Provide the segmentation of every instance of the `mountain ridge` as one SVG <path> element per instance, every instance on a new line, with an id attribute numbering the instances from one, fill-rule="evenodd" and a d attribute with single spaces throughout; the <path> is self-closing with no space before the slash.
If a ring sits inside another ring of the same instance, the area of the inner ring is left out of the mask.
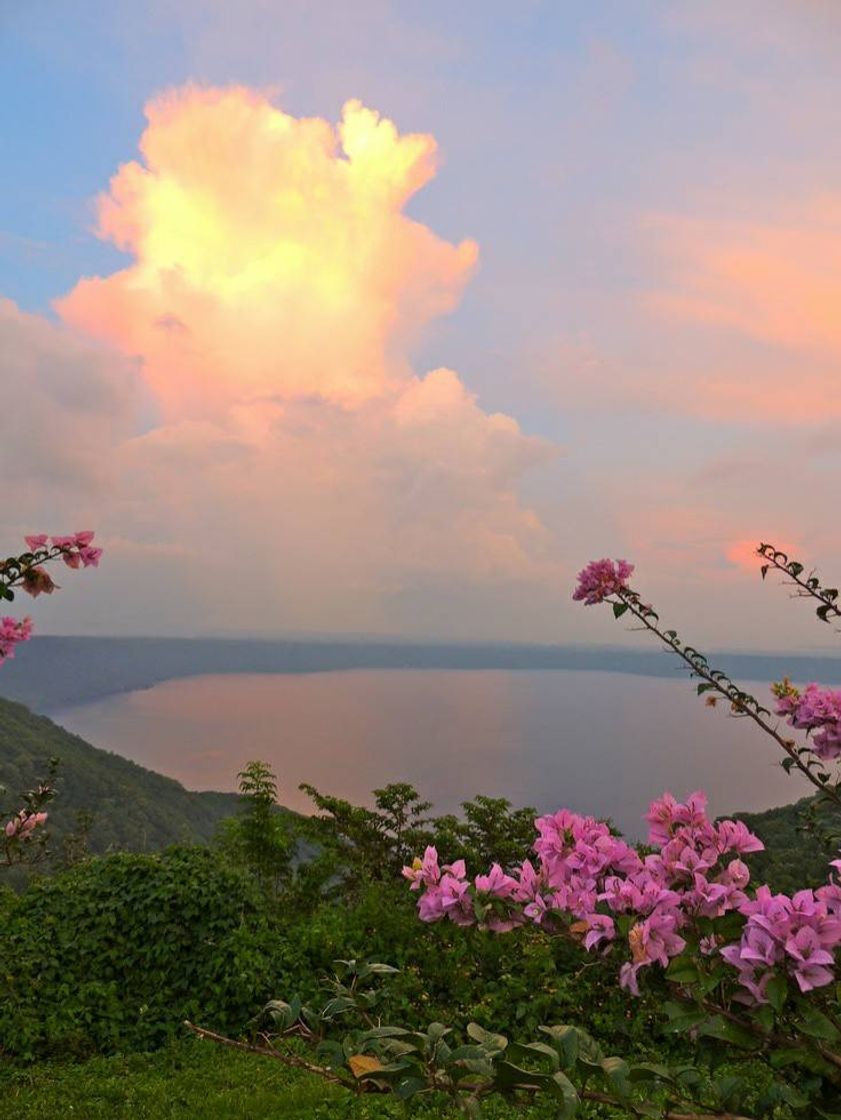
<path id="1" fill-rule="evenodd" d="M 0 695 L 47 713 L 118 694 L 151 687 L 166 680 L 210 674 L 245 673 L 311 673 L 360 669 L 519 670 L 558 670 L 615 672 L 658 677 L 678 677 L 682 669 L 662 649 L 629 650 L 618 647 L 590 647 L 554 645 L 422 643 L 303 640 L 72 637 L 40 635 L 18 649 L 16 657 L 3 666 Z M 817 679 L 826 684 L 841 684 L 841 658 L 817 655 L 762 653 L 710 653 L 710 661 L 740 681 L 773 681 L 787 675 L 798 681 Z"/>

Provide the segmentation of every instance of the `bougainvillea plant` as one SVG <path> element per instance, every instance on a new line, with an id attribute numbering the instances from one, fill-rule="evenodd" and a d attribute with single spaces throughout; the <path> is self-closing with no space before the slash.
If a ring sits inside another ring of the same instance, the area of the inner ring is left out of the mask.
<path id="1" fill-rule="evenodd" d="M 387 1024 L 373 1014 L 364 988 L 374 974 L 345 961 L 341 966 L 352 982 L 335 977 L 324 1008 L 274 1000 L 266 1010 L 276 1029 L 264 1031 L 260 1045 L 220 1038 L 189 1025 L 204 1036 L 298 1065 L 355 1090 L 391 1091 L 403 1098 L 438 1092 L 472 1115 L 489 1095 L 552 1097 L 556 1115 L 567 1120 L 587 1102 L 598 1102 L 615 1115 L 681 1120 L 801 1116 L 804 1120 L 841 1120 L 841 986 L 837 981 L 841 932 L 841 860 L 828 861 L 826 883 L 785 896 L 753 881 L 743 856 L 762 849 L 762 842 L 739 820 L 711 820 L 701 791 L 681 801 L 667 793 L 650 804 L 646 847 L 629 844 L 606 823 L 565 809 L 535 820 L 534 859 L 469 875 L 463 859 L 443 864 L 431 846 L 402 872 L 417 895 L 419 916 L 425 922 L 447 921 L 500 934 L 529 931 L 571 940 L 584 952 L 615 960 L 618 982 L 632 1000 L 655 968 L 665 977 L 671 994 L 662 1004 L 664 1030 L 690 1038 L 709 1062 L 702 1068 L 685 1063 L 673 1068 L 606 1055 L 581 1024 L 546 1024 L 538 1038 L 514 1042 L 470 1023 L 462 1040 L 438 1022 L 422 1033 Z M 587 605 L 609 604 L 617 620 L 628 613 L 684 662 L 708 701 L 723 698 L 733 716 L 751 719 L 781 750 L 784 769 L 800 771 L 822 798 L 841 805 L 838 776 L 831 769 L 841 758 L 841 695 L 812 684 L 799 691 L 786 680 L 772 687 L 774 713 L 661 624 L 657 613 L 629 584 L 635 568 L 625 560 L 601 559 L 583 568 L 573 598 Z M 803 566 L 763 543 L 763 577 L 772 567 L 785 573 L 801 593 L 820 599 L 819 618 L 840 617 L 834 589 L 824 589 L 813 575 L 802 581 Z M 311 1062 L 286 1044 L 290 1035 L 314 1045 L 320 1061 Z M 787 728 L 806 732 L 802 741 L 790 736 Z"/>
<path id="2" fill-rule="evenodd" d="M 93 544 L 94 532 L 86 530 L 65 536 L 29 535 L 25 537 L 26 551 L 0 561 L 0 600 L 15 601 L 17 591 L 23 591 L 34 598 L 44 594 L 51 595 L 59 586 L 44 565 L 61 560 L 70 569 L 98 566 L 103 551 Z M 46 849 L 46 836 L 43 829 L 48 817 L 46 806 L 55 794 L 55 760 L 51 760 L 49 775 L 29 791 L 21 795 L 22 804 L 0 827 L 0 868 L 23 862 L 34 862 L 44 856 Z M 31 619 L 2 616 L 0 620 L 0 664 L 14 657 L 16 646 L 32 637 L 33 626 Z"/>

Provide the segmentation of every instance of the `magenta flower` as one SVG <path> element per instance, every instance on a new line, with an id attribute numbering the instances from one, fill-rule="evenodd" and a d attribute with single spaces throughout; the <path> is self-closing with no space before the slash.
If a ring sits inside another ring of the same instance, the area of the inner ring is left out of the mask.
<path id="1" fill-rule="evenodd" d="M 785 717 L 792 727 L 812 733 L 812 748 L 817 756 L 825 761 L 835 761 L 841 758 L 841 691 L 822 688 L 813 681 L 801 691 L 791 687 L 787 680 L 774 686 L 772 690 L 777 698 L 776 709 L 777 714 Z"/>
<path id="2" fill-rule="evenodd" d="M 477 924 L 477 904 L 484 928 L 503 933 L 527 922 L 550 929 L 565 928 L 582 937 L 586 949 L 607 952 L 616 942 L 616 914 L 632 918 L 625 961 L 620 968 L 620 985 L 638 995 L 641 972 L 652 965 L 663 967 L 686 947 L 686 933 L 697 933 L 699 920 L 738 911 L 745 919 L 738 942 L 723 946 L 713 937 L 703 942 L 706 955 L 718 954 L 735 970 L 739 991 L 735 998 L 751 1004 L 767 1002 L 766 988 L 772 976 L 788 976 L 804 992 L 833 983 L 835 954 L 841 942 L 841 859 L 833 861 L 833 878 L 817 891 L 803 890 L 790 897 L 761 886 L 749 897 L 750 870 L 738 855 L 763 849 L 761 843 L 741 821 L 709 821 L 705 794 L 696 791 L 682 803 L 669 793 L 652 803 L 647 814 L 652 845 L 659 849 L 643 857 L 599 820 L 565 810 L 536 819 L 535 864 L 527 860 L 509 873 L 497 864 L 470 884 L 463 860 L 443 868 L 439 880 L 434 849 L 403 872 L 415 889 L 422 889 L 418 913 L 425 922 L 446 918 L 460 925 Z"/>
<path id="3" fill-rule="evenodd" d="M 572 598 L 577 601 L 583 601 L 587 606 L 603 602 L 607 597 L 627 588 L 627 581 L 635 569 L 633 565 L 623 560 L 600 559 L 602 560 L 592 561 L 578 574 L 578 582 Z"/>
<path id="4" fill-rule="evenodd" d="M 584 938 L 584 946 L 588 951 L 600 945 L 603 941 L 612 941 L 615 936 L 615 924 L 613 918 L 608 915 L 597 913 L 587 918 L 589 928 Z"/>
<path id="5" fill-rule="evenodd" d="M 16 645 L 31 638 L 32 630 L 32 621 L 28 617 L 20 620 L 5 615 L 0 621 L 0 662 L 13 657 Z"/>
<path id="6" fill-rule="evenodd" d="M 441 874 L 438 864 L 438 854 L 434 847 L 428 845 L 422 859 L 416 857 L 411 866 L 404 866 L 401 873 L 411 884 L 410 889 L 417 890 L 423 885 L 430 887 L 435 885 L 439 882 Z"/>

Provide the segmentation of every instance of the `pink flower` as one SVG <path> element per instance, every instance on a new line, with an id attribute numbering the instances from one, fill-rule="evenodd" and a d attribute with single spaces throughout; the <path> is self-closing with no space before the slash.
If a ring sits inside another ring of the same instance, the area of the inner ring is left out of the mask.
<path id="1" fill-rule="evenodd" d="M 505 874 L 499 864 L 494 864 L 489 874 L 477 876 L 474 881 L 477 892 L 486 893 L 498 898 L 504 899 L 511 897 L 517 892 L 519 884 L 516 880 Z"/>
<path id="2" fill-rule="evenodd" d="M 20 620 L 7 616 L 0 619 L 0 663 L 5 660 L 14 657 L 15 646 L 21 642 L 31 639 L 32 629 L 32 621 L 28 617 Z"/>
<path id="3" fill-rule="evenodd" d="M 82 561 L 84 567 L 98 567 L 100 558 L 102 554 L 103 550 L 98 547 L 85 546 L 79 549 L 79 555 Z"/>
<path id="4" fill-rule="evenodd" d="M 841 691 L 820 688 L 815 682 L 811 683 L 801 692 L 791 686 L 787 680 L 771 688 L 777 698 L 776 710 L 779 715 L 785 716 L 792 727 L 814 733 L 812 740 L 812 748 L 815 754 L 824 761 L 833 761 L 841 759 Z"/>
<path id="5" fill-rule="evenodd" d="M 47 543 L 47 535 L 41 534 L 29 535 L 24 538 L 29 551 L 34 552 L 45 547 Z"/>
<path id="6" fill-rule="evenodd" d="M 666 843 L 670 838 L 676 826 L 676 817 L 677 801 L 671 793 L 665 792 L 662 797 L 651 802 L 648 813 L 644 816 L 650 825 L 648 841 L 653 845 L 661 845 Z"/>
<path id="7" fill-rule="evenodd" d="M 35 598 L 41 594 L 51 594 L 58 586 L 43 566 L 29 568 L 24 571 L 21 584 L 23 590 Z"/>
<path id="8" fill-rule="evenodd" d="M 709 957 L 717 953 L 734 968 L 739 989 L 735 998 L 750 1004 L 763 1003 L 771 976 L 790 976 L 803 993 L 833 982 L 835 954 L 841 943 L 841 859 L 833 861 L 833 878 L 817 891 L 803 890 L 790 897 L 761 886 L 749 897 L 750 871 L 744 861 L 731 855 L 761 850 L 761 843 L 742 822 L 724 820 L 715 825 L 708 819 L 706 796 L 698 791 L 681 803 L 670 793 L 653 802 L 647 815 L 652 844 L 660 849 L 643 857 L 600 821 L 566 810 L 536 819 L 535 864 L 528 860 L 508 874 L 498 863 L 469 885 L 463 860 L 444 868 L 439 881 L 434 872 L 423 877 L 423 860 L 403 871 L 415 890 L 424 888 L 418 910 L 424 922 L 448 918 L 460 925 L 476 924 L 477 905 L 484 927 L 502 933 L 528 922 L 551 929 L 561 926 L 581 935 L 587 950 L 617 950 L 615 915 L 628 915 L 632 921 L 625 960 L 620 967 L 620 985 L 638 995 L 640 970 L 655 965 L 663 967 L 687 946 L 686 936 L 698 934 L 698 918 L 716 918 L 733 911 L 744 917 L 739 941 L 724 946 L 716 936 L 705 936 L 702 951 Z M 437 854 L 429 866 L 437 869 Z"/>
<path id="9" fill-rule="evenodd" d="M 732 851 L 744 854 L 764 850 L 764 845 L 758 837 L 751 833 L 743 821 L 724 820 L 716 826 L 716 845 L 721 853 Z"/>
<path id="10" fill-rule="evenodd" d="M 439 882 L 441 874 L 438 864 L 438 854 L 434 847 L 428 845 L 422 859 L 416 857 L 411 866 L 403 866 L 402 875 L 410 882 L 412 890 L 418 890 L 422 885 L 429 886 L 434 886 Z"/>
<path id="11" fill-rule="evenodd" d="M 584 939 L 584 945 L 587 950 L 593 949 L 604 941 L 612 941 L 615 936 L 615 927 L 614 920 L 608 915 L 596 913 L 586 919 L 589 927 Z"/>
<path id="12" fill-rule="evenodd" d="M 611 561 L 607 558 L 596 561 L 592 561 L 578 574 L 578 583 L 572 597 L 577 601 L 583 601 L 587 606 L 603 602 L 607 597 L 627 588 L 627 581 L 635 569 L 633 565 L 624 560 Z"/>

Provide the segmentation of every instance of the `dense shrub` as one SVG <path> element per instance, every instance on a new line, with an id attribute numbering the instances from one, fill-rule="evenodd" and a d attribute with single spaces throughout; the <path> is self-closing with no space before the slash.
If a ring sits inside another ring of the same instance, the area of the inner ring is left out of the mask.
<path id="1" fill-rule="evenodd" d="M 0 1052 L 25 1058 L 47 1054 L 72 1054 L 155 1047 L 180 1030 L 181 1020 L 197 1014 L 225 1029 L 239 1029 L 278 983 L 271 956 L 278 937 L 262 894 L 248 878 L 221 863 L 211 852 L 198 848 L 173 848 L 158 856 L 120 854 L 94 859 L 70 870 L 32 884 L 23 896 L 3 898 L 4 934 L 0 947 Z"/>

